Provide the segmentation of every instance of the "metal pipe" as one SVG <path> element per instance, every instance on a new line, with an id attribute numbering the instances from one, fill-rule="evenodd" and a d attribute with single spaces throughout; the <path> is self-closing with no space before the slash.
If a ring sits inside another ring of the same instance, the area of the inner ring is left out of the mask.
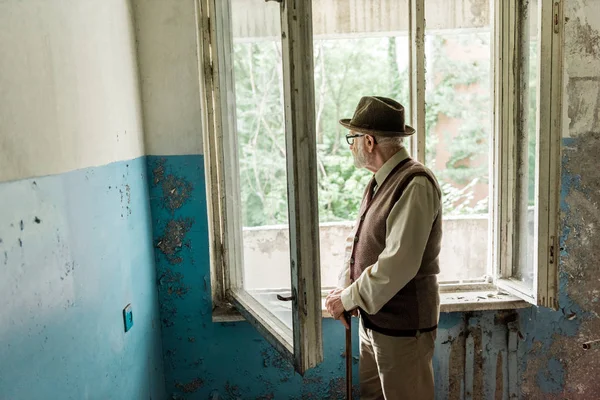
<path id="1" fill-rule="evenodd" d="M 583 349 L 586 350 L 596 349 L 600 349 L 600 338 L 599 340 L 589 341 L 585 343 L 583 343 Z"/>

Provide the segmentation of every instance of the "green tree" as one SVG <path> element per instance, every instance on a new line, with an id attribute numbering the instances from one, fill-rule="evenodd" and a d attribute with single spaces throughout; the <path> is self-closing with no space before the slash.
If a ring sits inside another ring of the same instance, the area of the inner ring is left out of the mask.
<path id="1" fill-rule="evenodd" d="M 408 106 L 409 80 L 407 56 L 398 49 L 406 49 L 407 37 L 377 37 L 336 40 L 316 40 L 314 64 L 319 190 L 319 212 L 321 222 L 353 219 L 357 213 L 364 188 L 371 177 L 368 171 L 356 169 L 344 136 L 347 132 L 337 121 L 342 118 L 351 117 L 358 101 L 362 95 L 388 95 Z M 446 38 L 439 36 L 427 36 L 428 65 L 426 98 L 427 164 L 436 172 L 443 192 L 444 215 L 487 212 L 487 201 L 473 204 L 473 189 L 478 182 L 487 183 L 489 142 L 491 135 L 490 63 L 448 56 Z M 234 43 L 236 106 L 243 226 L 257 226 L 287 223 L 287 192 L 281 56 L 280 44 L 273 40 Z M 489 46 L 489 33 L 452 35 L 453 43 L 468 48 L 473 42 L 482 47 Z M 434 165 L 436 146 L 442 137 L 447 144 L 450 156 L 445 165 Z M 456 133 L 443 129 L 442 118 L 461 121 Z M 535 96 L 530 96 L 530 106 L 535 108 Z M 535 129 L 535 120 L 530 118 L 530 129 Z M 440 138 L 433 133 L 442 131 Z M 534 152 L 534 146 L 530 146 L 530 153 Z"/>

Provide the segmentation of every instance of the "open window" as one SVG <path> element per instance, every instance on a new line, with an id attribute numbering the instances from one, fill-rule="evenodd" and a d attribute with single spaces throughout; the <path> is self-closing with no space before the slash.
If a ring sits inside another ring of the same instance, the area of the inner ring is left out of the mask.
<path id="1" fill-rule="evenodd" d="M 523 307 L 530 303 L 556 308 L 558 250 L 557 229 L 560 169 L 562 1 L 475 0 L 320 0 L 316 1 L 198 0 L 204 109 L 205 113 L 204 139 L 211 234 L 211 273 L 215 320 L 230 320 L 232 306 L 257 327 L 302 372 L 322 360 L 321 327 L 322 296 L 337 283 L 337 275 L 344 260 L 344 242 L 351 230 L 370 173 L 355 169 L 338 120 L 351 116 L 361 95 L 381 95 L 395 98 L 406 106 L 417 133 L 406 144 L 412 156 L 432 169 L 440 181 L 443 194 L 444 235 L 441 257 L 442 312 Z"/>
<path id="2" fill-rule="evenodd" d="M 311 2 L 284 2 L 204 0 L 199 2 L 205 111 L 205 153 L 207 159 L 211 253 L 211 271 L 214 306 L 222 308 L 231 304 L 249 321 L 302 373 L 322 361 L 321 306 L 317 194 L 316 147 L 313 80 Z M 279 24 L 274 25 L 272 34 L 234 45 L 232 20 L 249 10 L 270 15 L 277 13 Z M 278 235 L 281 257 L 269 257 L 269 243 L 259 237 Z M 269 121 L 276 121 L 280 129 L 271 129 Z M 278 225 L 276 229 L 262 231 L 269 226 Z M 272 277 L 267 269 L 274 267 Z"/>
<path id="3" fill-rule="evenodd" d="M 494 242 L 497 286 L 533 304 L 558 309 L 558 273 L 559 251 L 558 232 L 562 87 L 562 1 L 531 0 L 526 2 L 511 0 L 496 3 L 496 53 L 495 106 L 496 112 L 494 149 L 496 190 L 494 210 L 495 214 Z"/>
<path id="4" fill-rule="evenodd" d="M 517 0 L 476 2 L 470 1 L 410 0 L 410 103 L 412 122 L 417 132 L 411 143 L 412 156 L 433 170 L 440 181 L 444 196 L 444 241 L 442 246 L 440 283 L 442 292 L 442 309 L 453 310 L 523 306 L 512 300 L 520 299 L 528 303 L 557 308 L 558 220 L 558 193 L 560 173 L 562 2 L 534 0 L 522 2 Z"/>

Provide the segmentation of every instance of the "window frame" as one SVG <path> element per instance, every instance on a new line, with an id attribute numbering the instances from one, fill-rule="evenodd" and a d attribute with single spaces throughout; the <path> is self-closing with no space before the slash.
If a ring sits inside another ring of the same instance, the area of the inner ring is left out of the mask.
<path id="1" fill-rule="evenodd" d="M 516 183 L 515 174 L 517 161 L 514 156 L 515 152 L 508 152 L 515 140 L 517 122 L 514 110 L 517 106 L 518 90 L 516 86 L 519 77 L 514 75 L 514 71 L 525 72 L 513 65 L 516 51 L 515 38 L 519 33 L 514 24 L 522 17 L 516 10 L 521 3 L 517 0 L 492 0 L 494 9 L 492 68 L 493 74 L 494 124 L 491 144 L 492 206 L 489 211 L 493 228 L 490 232 L 490 265 L 492 281 L 487 283 L 487 290 L 491 293 L 498 290 L 505 291 L 515 297 L 515 308 L 521 301 L 558 310 L 558 234 L 560 179 L 560 144 L 562 121 L 562 86 L 563 0 L 548 1 L 538 0 L 538 29 L 540 52 L 537 65 L 538 77 L 536 128 L 536 163 L 538 174 L 536 178 L 535 246 L 533 290 L 514 278 L 512 274 L 513 267 L 511 241 L 514 231 L 511 201 Z M 410 140 L 411 152 L 417 160 L 425 164 L 426 135 L 425 122 L 425 0 L 409 0 L 410 74 L 410 111 L 411 121 L 416 130 L 415 137 Z M 470 283 L 448 282 L 443 285 L 446 290 L 460 292 L 470 291 Z M 483 279 L 478 285 L 486 285 Z M 466 303 L 464 309 L 470 309 Z"/>
<path id="2" fill-rule="evenodd" d="M 512 243 L 515 232 L 512 201 L 515 197 L 516 175 L 518 161 L 513 150 L 519 124 L 517 111 L 519 98 L 516 86 L 521 78 L 514 73 L 528 73 L 514 66 L 517 49 L 516 41 L 520 32 L 517 25 L 520 17 L 516 11 L 520 4 L 519 0 L 495 1 L 495 31 L 494 94 L 495 104 L 494 165 L 502 166 L 494 169 L 494 226 L 492 242 L 493 266 L 496 278 L 495 283 L 499 288 L 521 298 L 531 304 L 558 310 L 558 233 L 560 178 L 560 146 L 562 122 L 562 86 L 563 0 L 548 1 L 538 0 L 538 30 L 539 56 L 536 68 L 538 73 L 536 128 L 536 170 L 535 197 L 536 201 L 534 233 L 535 249 L 533 264 L 534 273 L 533 288 L 528 288 L 513 276 L 514 265 Z"/>
<path id="3" fill-rule="evenodd" d="M 493 60 L 493 136 L 491 142 L 492 195 L 490 210 L 490 263 L 493 275 L 487 280 L 468 282 L 449 282 L 439 285 L 442 296 L 441 312 L 492 309 L 522 308 L 531 304 L 557 309 L 559 248 L 558 237 L 562 112 L 563 0 L 538 1 L 539 44 L 538 75 L 537 147 L 536 162 L 538 174 L 536 181 L 536 250 L 534 260 L 534 291 L 512 278 L 511 250 L 507 238 L 514 234 L 511 224 L 509 196 L 515 183 L 509 172 L 514 170 L 516 159 L 506 151 L 515 135 L 514 123 L 515 87 L 506 83 L 515 81 L 515 77 L 510 77 L 515 46 L 511 46 L 511 28 L 517 17 L 515 13 L 518 0 L 501 1 L 492 0 L 494 9 Z M 229 1 L 197 0 L 200 77 L 204 115 L 203 128 L 207 182 L 211 269 L 211 285 L 213 301 L 213 320 L 219 322 L 243 319 L 231 304 L 245 299 L 235 299 L 230 289 L 235 276 L 226 262 L 233 256 L 240 256 L 235 243 L 241 243 L 241 226 L 227 217 L 235 214 L 232 206 L 236 199 L 232 197 L 234 181 L 222 178 L 227 168 L 236 168 L 237 160 L 225 163 L 225 154 L 234 146 L 224 133 L 235 126 L 234 112 L 223 116 L 218 107 L 227 107 L 227 99 L 221 94 L 229 89 L 221 73 L 232 73 L 226 67 L 227 61 L 210 52 L 211 46 L 226 57 L 231 56 L 225 44 L 217 41 L 217 29 L 225 29 L 231 21 L 214 21 L 206 14 L 215 15 L 215 7 L 221 7 L 220 15 L 229 15 Z M 408 107 L 411 121 L 417 132 L 410 145 L 416 160 L 425 161 L 425 0 L 409 0 L 409 39 L 410 103 Z M 301 88 L 313 85 L 301 85 L 309 80 L 305 75 L 291 76 L 285 75 L 286 84 Z M 303 48 L 296 48 L 297 56 L 312 54 L 312 37 L 304 37 Z M 286 112 L 286 118 L 303 118 L 315 110 L 297 108 Z M 320 337 L 320 318 L 313 317 L 310 321 L 313 337 Z M 306 278 L 313 281 L 317 275 L 304 272 L 297 286 L 302 289 Z M 462 294 L 467 301 L 451 301 L 448 295 Z M 299 292 L 318 292 L 314 285 Z M 255 315 L 243 315 L 249 319 L 260 319 Z M 312 311 L 316 311 L 319 305 L 313 304 Z M 311 128 L 305 124 L 304 129 L 307 133 Z M 282 9 L 289 3 L 283 0 Z M 316 240 L 313 232 L 308 237 Z M 319 361 L 316 357 L 309 365 Z M 319 284 L 319 291 L 326 292 Z"/>
<path id="4" fill-rule="evenodd" d="M 253 325 L 294 367 L 300 375 L 323 360 L 318 210 L 312 206 L 317 202 L 316 139 L 314 109 L 306 105 L 314 104 L 314 93 L 313 80 L 312 39 L 312 2 L 282 2 L 280 7 L 284 82 L 286 152 L 288 182 L 293 182 L 288 188 L 290 243 L 291 295 L 286 299 L 292 303 L 292 330 L 244 290 L 243 279 L 242 237 L 238 175 L 239 167 L 237 156 L 237 141 L 235 110 L 229 106 L 236 103 L 232 62 L 231 13 L 229 1 L 213 0 L 196 0 L 201 91 L 202 97 L 205 164 L 207 173 L 208 213 L 211 267 L 211 288 L 213 300 L 213 318 L 224 320 L 234 309 Z M 301 64 L 303 68 L 290 68 Z"/>

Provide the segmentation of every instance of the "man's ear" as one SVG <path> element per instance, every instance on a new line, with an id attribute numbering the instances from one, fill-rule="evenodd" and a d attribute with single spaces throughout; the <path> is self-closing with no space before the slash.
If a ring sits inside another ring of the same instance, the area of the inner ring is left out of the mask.
<path id="1" fill-rule="evenodd" d="M 365 135 L 365 139 L 366 141 L 365 146 L 366 150 L 370 153 L 372 153 L 374 148 L 375 142 L 375 140 L 373 136 L 369 135 Z"/>

